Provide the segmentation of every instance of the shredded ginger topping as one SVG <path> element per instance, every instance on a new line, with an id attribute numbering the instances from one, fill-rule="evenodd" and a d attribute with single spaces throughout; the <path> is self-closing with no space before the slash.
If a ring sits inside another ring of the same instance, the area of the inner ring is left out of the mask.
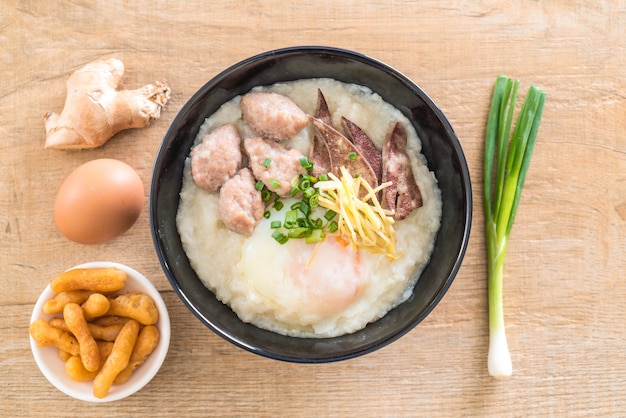
<path id="1" fill-rule="evenodd" d="M 384 183 L 374 189 L 361 176 L 352 176 L 344 166 L 340 167 L 341 179 L 329 172 L 327 181 L 319 181 L 313 186 L 319 189 L 320 193 L 318 201 L 318 205 L 335 212 L 339 215 L 338 224 L 338 233 L 348 240 L 352 248 L 357 249 L 362 248 L 372 253 L 383 254 L 392 259 L 398 259 L 395 248 L 396 243 L 394 226 L 393 211 L 382 208 L 377 196 L 379 191 L 389 186 L 391 182 Z"/>

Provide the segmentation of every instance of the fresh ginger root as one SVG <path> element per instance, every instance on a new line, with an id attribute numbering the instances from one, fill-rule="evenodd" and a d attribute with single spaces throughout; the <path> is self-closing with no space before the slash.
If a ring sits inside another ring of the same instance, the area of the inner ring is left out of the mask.
<path id="1" fill-rule="evenodd" d="M 161 109 L 170 98 L 170 88 L 164 83 L 156 82 L 135 90 L 116 90 L 124 72 L 124 65 L 120 60 L 113 58 L 103 61 L 95 61 L 72 73 L 67 81 L 67 97 L 61 115 L 48 111 L 43 116 L 46 132 L 45 148 L 66 149 L 78 149 L 95 148 L 101 146 L 119 131 L 131 128 L 140 128 L 148 126 L 151 120 L 159 118 Z"/>

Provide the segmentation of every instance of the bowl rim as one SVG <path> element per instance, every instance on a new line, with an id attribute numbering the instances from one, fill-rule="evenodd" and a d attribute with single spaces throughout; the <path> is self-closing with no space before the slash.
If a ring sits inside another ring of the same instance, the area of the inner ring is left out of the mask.
<path id="1" fill-rule="evenodd" d="M 287 57 L 293 54 L 319 54 L 336 56 L 360 62 L 389 74 L 418 96 L 433 111 L 449 137 L 460 167 L 459 174 L 462 180 L 461 188 L 463 193 L 463 199 L 466 205 L 463 218 L 463 230 L 455 260 L 446 277 L 435 294 L 416 317 L 403 328 L 381 340 L 357 350 L 330 357 L 302 357 L 285 355 L 269 351 L 249 344 L 223 330 L 201 312 L 191 301 L 174 275 L 161 245 L 158 229 L 155 197 L 159 184 L 153 174 L 150 187 L 149 211 L 151 231 L 153 242 L 161 267 L 176 293 L 187 307 L 205 326 L 225 340 L 246 351 L 276 360 L 299 363 L 323 363 L 339 361 L 354 358 L 380 349 L 395 341 L 413 329 L 429 315 L 447 292 L 454 280 L 462 263 L 468 246 L 472 223 L 473 205 L 471 180 L 466 158 L 457 135 L 443 112 L 420 86 L 398 70 L 377 59 L 355 51 L 329 46 L 305 45 L 287 47 L 265 51 L 246 58 L 228 67 L 210 79 L 192 95 L 179 111 L 171 123 L 159 148 L 153 168 L 153 173 L 163 165 L 163 156 L 168 147 L 167 139 L 175 135 L 175 130 L 180 124 L 184 114 L 194 107 L 199 99 L 221 83 L 231 72 L 269 58 Z M 435 238 L 435 244 L 439 238 L 441 226 Z M 328 341 L 333 339 L 316 339 Z"/>
<path id="2" fill-rule="evenodd" d="M 157 325 L 159 332 L 159 342 L 156 348 L 140 367 L 141 373 L 134 372 L 130 380 L 123 384 L 113 386 L 107 396 L 103 398 L 98 398 L 93 395 L 93 381 L 83 382 L 73 381 L 65 375 L 63 360 L 59 357 L 57 348 L 50 346 L 39 347 L 33 338 L 29 335 L 30 345 L 33 356 L 41 372 L 52 385 L 65 394 L 79 400 L 96 403 L 107 403 L 125 398 L 139 391 L 149 383 L 159 371 L 168 353 L 171 335 L 171 327 L 169 315 L 166 305 L 159 292 L 148 278 L 136 270 L 123 264 L 107 261 L 94 261 L 76 265 L 65 271 L 81 268 L 101 268 L 116 267 L 124 271 L 133 282 L 128 290 L 143 291 L 153 298 L 159 312 L 159 318 Z M 48 284 L 41 293 L 33 309 L 30 322 L 31 323 L 38 319 L 48 319 L 59 315 L 42 313 L 43 304 L 56 294 Z M 126 290 L 127 283 L 122 291 Z M 52 359 L 53 365 L 48 362 Z M 64 374 L 59 377 L 60 372 Z"/>

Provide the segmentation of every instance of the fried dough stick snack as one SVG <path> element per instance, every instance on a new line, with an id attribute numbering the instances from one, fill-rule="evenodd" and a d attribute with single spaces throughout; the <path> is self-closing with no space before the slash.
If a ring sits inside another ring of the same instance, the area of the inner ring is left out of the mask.
<path id="1" fill-rule="evenodd" d="M 114 315 L 106 315 L 94 319 L 92 322 L 93 324 L 101 326 L 106 327 L 113 325 L 124 325 L 130 318 Z"/>
<path id="2" fill-rule="evenodd" d="M 100 293 L 92 293 L 89 297 L 81 306 L 86 320 L 90 321 L 97 317 L 105 315 L 109 310 L 110 306 L 110 302 L 107 297 Z"/>
<path id="3" fill-rule="evenodd" d="M 98 325 L 93 323 L 88 323 L 89 329 L 94 339 L 98 341 L 98 340 L 110 342 L 114 341 L 122 328 L 124 324 L 117 324 L 105 326 Z M 49 322 L 50 325 L 56 328 L 58 328 L 64 331 L 70 332 L 63 318 L 52 318 Z"/>
<path id="4" fill-rule="evenodd" d="M 58 354 L 60 359 L 64 362 L 65 362 L 71 358 L 72 356 L 73 355 L 63 350 L 59 349 Z"/>
<path id="5" fill-rule="evenodd" d="M 44 304 L 42 309 L 44 314 L 50 314 L 59 313 L 63 311 L 64 306 L 68 303 L 73 303 L 82 304 L 94 293 L 89 290 L 74 290 L 72 291 L 68 291 L 57 293 L 54 298 L 47 300 Z"/>
<path id="6" fill-rule="evenodd" d="M 142 328 L 138 336 L 127 366 L 118 374 L 113 383 L 116 384 L 122 384 L 129 380 L 134 370 L 143 364 L 146 359 L 158 345 L 159 337 L 159 332 L 157 328 L 151 324 Z"/>
<path id="7" fill-rule="evenodd" d="M 100 355 L 98 347 L 85 319 L 82 309 L 79 304 L 71 303 L 65 306 L 63 313 L 66 325 L 79 342 L 79 353 L 85 369 L 90 372 L 98 370 L 100 366 Z"/>
<path id="8" fill-rule="evenodd" d="M 97 374 L 98 370 L 91 372 L 86 370 L 79 355 L 74 355 L 69 358 L 65 363 L 65 370 L 67 375 L 73 380 L 79 382 L 87 382 L 93 380 Z"/>
<path id="9" fill-rule="evenodd" d="M 130 320 L 123 327 L 114 343 L 111 353 L 94 379 L 94 386 L 93 393 L 96 398 L 103 398 L 107 395 L 112 384 L 115 379 L 119 374 L 123 370 L 128 366 L 130 358 L 138 336 L 140 326 L 138 322 L 134 320 Z"/>
<path id="10" fill-rule="evenodd" d="M 54 278 L 50 284 L 51 289 L 57 293 L 75 290 L 89 290 L 100 293 L 110 293 L 118 291 L 124 287 L 127 275 L 124 271 L 114 267 L 108 268 L 78 268 L 67 271 Z"/>
<path id="11" fill-rule="evenodd" d="M 85 382 L 93 380 L 99 371 L 101 369 L 91 372 L 86 370 L 79 355 L 73 355 L 66 361 L 65 368 L 66 374 L 73 380 L 80 382 Z M 105 341 L 97 341 L 98 347 L 100 352 L 101 366 L 102 366 L 112 351 L 113 342 Z"/>
<path id="12" fill-rule="evenodd" d="M 131 292 L 117 297 L 111 300 L 110 308 L 107 315 L 114 315 L 132 318 L 136 320 L 143 325 L 153 325 L 158 321 L 159 315 L 158 309 L 150 296 L 140 293 L 133 293 Z"/>
<path id="13" fill-rule="evenodd" d="M 32 337 L 37 343 L 40 346 L 54 346 L 65 352 L 75 355 L 79 354 L 79 344 L 76 338 L 66 331 L 53 327 L 49 323 L 42 319 L 39 319 L 30 324 L 29 331 Z"/>

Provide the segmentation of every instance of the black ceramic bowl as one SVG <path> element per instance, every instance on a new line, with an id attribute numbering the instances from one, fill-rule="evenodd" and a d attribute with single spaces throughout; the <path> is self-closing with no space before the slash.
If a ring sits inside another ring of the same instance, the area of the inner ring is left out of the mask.
<path id="1" fill-rule="evenodd" d="M 449 288 L 460 266 L 469 239 L 472 210 L 471 182 L 464 155 L 456 135 L 444 115 L 433 102 L 416 84 L 394 69 L 372 58 L 346 50 L 324 47 L 295 47 L 266 52 L 245 60 L 227 69 L 205 84 L 185 105 L 174 120 L 165 137 L 155 162 L 150 194 L 149 214 L 154 244 L 163 269 L 175 291 L 191 311 L 210 329 L 228 341 L 251 352 L 278 360 L 306 363 L 331 362 L 355 357 L 377 350 L 404 335 L 422 321 L 434 308 Z M 219 301 L 201 282 L 192 268 L 182 247 L 175 220 L 179 202 L 184 162 L 202 123 L 225 102 L 260 85 L 269 85 L 277 82 L 324 77 L 367 86 L 403 112 L 414 126 L 422 142 L 422 151 L 438 180 L 442 195 L 442 220 L 431 259 L 418 281 L 410 298 L 381 319 L 353 334 L 327 339 L 303 339 L 284 336 L 263 330 L 241 321 L 230 308 Z"/>

